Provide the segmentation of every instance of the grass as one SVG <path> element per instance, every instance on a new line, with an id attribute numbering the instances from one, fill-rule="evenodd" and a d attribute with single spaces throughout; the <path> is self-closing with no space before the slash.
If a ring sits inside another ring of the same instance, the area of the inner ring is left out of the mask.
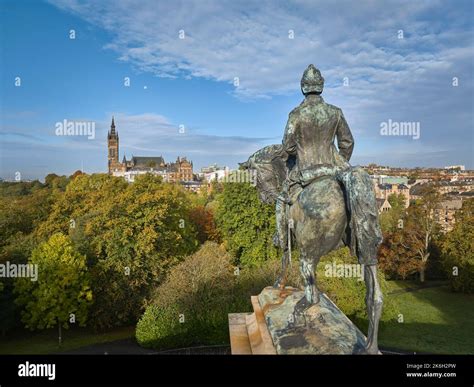
<path id="1" fill-rule="evenodd" d="M 389 292 L 397 292 L 405 290 L 420 289 L 427 287 L 445 285 L 449 284 L 447 280 L 432 280 L 422 283 L 418 281 L 406 280 L 402 281 L 402 280 L 396 281 L 386 281 L 389 286 Z"/>
<path id="2" fill-rule="evenodd" d="M 411 292 L 385 295 L 393 298 L 397 305 L 397 314 L 392 321 L 382 323 L 379 336 L 380 345 L 390 348 L 404 349 L 408 351 L 444 354 L 474 354 L 474 333 L 472 326 L 474 319 L 474 295 L 470 295 L 451 292 L 448 286 L 421 289 Z M 397 290 L 416 287 L 415 283 L 410 284 L 405 281 L 391 281 L 392 290 Z M 403 322 L 398 322 L 399 315 L 403 317 Z"/>
<path id="3" fill-rule="evenodd" d="M 61 347 L 58 346 L 58 333 L 57 329 L 50 329 L 42 331 L 31 332 L 26 330 L 22 330 L 8 335 L 8 338 L 0 337 L 0 354 L 44 354 L 59 353 L 94 344 L 104 343 L 127 338 L 133 337 L 135 332 L 135 327 L 121 327 L 98 333 L 86 328 L 71 328 L 62 332 L 63 340 Z"/>

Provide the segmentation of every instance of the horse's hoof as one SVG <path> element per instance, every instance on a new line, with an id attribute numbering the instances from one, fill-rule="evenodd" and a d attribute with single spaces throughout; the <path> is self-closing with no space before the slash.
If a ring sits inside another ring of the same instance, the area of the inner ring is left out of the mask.
<path id="1" fill-rule="evenodd" d="M 371 346 L 369 347 L 365 347 L 355 351 L 355 354 L 360 355 L 376 355 L 380 354 L 380 352 L 377 346 Z"/>
<path id="2" fill-rule="evenodd" d="M 294 308 L 294 311 L 295 315 L 299 315 L 304 314 L 304 313 L 312 304 L 305 298 L 307 297 L 303 297 L 302 299 L 297 302 Z"/>
<path id="3" fill-rule="evenodd" d="M 273 286 L 273 288 L 281 290 L 284 290 L 286 285 L 286 280 L 281 279 L 281 277 L 279 277 L 275 282 Z"/>
<path id="4" fill-rule="evenodd" d="M 368 348 L 366 348 L 366 354 L 371 355 L 376 355 L 380 354 L 379 348 L 376 346 L 372 346 Z"/>

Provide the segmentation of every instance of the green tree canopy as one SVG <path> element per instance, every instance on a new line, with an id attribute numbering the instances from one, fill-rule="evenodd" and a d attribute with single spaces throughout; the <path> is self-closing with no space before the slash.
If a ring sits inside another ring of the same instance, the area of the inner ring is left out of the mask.
<path id="1" fill-rule="evenodd" d="M 36 265 L 38 274 L 37 281 L 33 281 L 29 278 L 18 278 L 15 284 L 15 290 L 18 295 L 17 302 L 23 306 L 22 319 L 28 329 L 40 329 L 49 328 L 60 325 L 67 328 L 72 314 L 77 322 L 83 326 L 86 322 L 88 308 L 92 300 L 92 294 L 89 284 L 89 277 L 87 271 L 86 258 L 75 250 L 69 238 L 62 234 L 58 233 L 51 236 L 48 241 L 43 243 L 33 250 L 32 255 L 28 263 L 32 265 Z"/>
<path id="2" fill-rule="evenodd" d="M 474 198 L 464 202 L 461 210 L 456 213 L 456 222 L 452 231 L 447 234 L 442 247 L 442 260 L 453 290 L 461 292 L 470 293 L 474 293 Z"/>
<path id="3" fill-rule="evenodd" d="M 273 246 L 272 238 L 276 230 L 275 210 L 274 206 L 263 204 L 259 199 L 256 188 L 248 183 L 229 183 L 223 183 L 223 191 L 218 195 L 217 199 L 219 203 L 217 207 L 216 216 L 218 227 L 224 241 L 226 247 L 237 260 L 236 264 L 247 266 L 259 265 L 263 262 L 269 259 L 276 258 L 278 254 L 277 249 Z"/>

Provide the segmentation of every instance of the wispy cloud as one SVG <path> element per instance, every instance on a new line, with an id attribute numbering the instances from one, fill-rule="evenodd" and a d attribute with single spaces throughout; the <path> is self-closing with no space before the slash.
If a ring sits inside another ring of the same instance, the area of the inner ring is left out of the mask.
<path id="1" fill-rule="evenodd" d="M 180 155 L 186 155 L 192 158 L 194 155 L 233 156 L 239 156 L 243 157 L 256 150 L 270 140 L 266 138 L 235 136 L 221 136 L 204 134 L 193 128 L 181 127 L 177 124 L 170 123 L 167 118 L 157 114 L 149 113 L 130 115 L 118 112 L 115 116 L 116 127 L 119 133 L 122 151 L 126 153 L 128 158 L 132 154 L 150 155 L 163 154 L 169 157 L 176 157 Z M 109 126 L 102 120 L 99 125 L 102 129 Z"/>
<path id="2" fill-rule="evenodd" d="M 270 142 L 269 138 L 236 136 L 222 136 L 203 134 L 193 128 L 182 128 L 177 124 L 172 123 L 164 116 L 153 113 L 145 113 L 133 115 L 119 112 L 115 114 L 115 122 L 120 141 L 120 158 L 125 154 L 129 160 L 132 155 L 151 156 L 162 155 L 166 161 L 173 161 L 179 156 L 187 156 L 194 164 L 196 170 L 210 162 L 210 155 L 212 155 L 212 161 L 232 166 L 247 159 L 249 155 Z M 111 114 L 107 114 L 99 119 L 85 118 L 81 120 L 94 122 L 96 127 L 95 139 L 89 139 L 85 136 L 55 136 L 52 128 L 44 129 L 30 130 L 28 135 L 20 132 L 0 132 L 2 149 L 0 160 L 0 175 L 10 179 L 18 171 L 26 178 L 44 176 L 48 173 L 70 174 L 84 165 L 87 172 L 106 172 L 107 133 L 110 128 L 110 120 Z M 97 155 L 103 155 L 102 159 Z"/>
<path id="3" fill-rule="evenodd" d="M 364 89 L 364 85 L 391 85 L 395 74 L 401 83 L 409 78 L 413 81 L 425 72 L 449 67 L 468 53 L 453 49 L 453 45 L 463 48 L 470 47 L 472 37 L 463 24 L 468 16 L 454 10 L 446 10 L 446 2 L 381 1 L 359 1 L 356 6 L 350 1 L 295 1 L 291 2 L 273 1 L 139 1 L 98 1 L 53 0 L 51 3 L 109 31 L 113 39 L 106 47 L 117 52 L 121 60 L 129 62 L 144 71 L 150 71 L 159 76 L 173 77 L 186 75 L 233 83 L 236 76 L 240 79 L 234 93 L 241 96 L 258 96 L 294 92 L 298 87 L 298 75 L 309 62 L 314 62 L 325 71 L 330 85 L 334 87 L 342 83 L 342 76 L 348 76 L 358 89 Z M 446 13 L 443 17 L 452 21 L 450 25 L 437 25 L 429 15 L 442 9 Z"/>
<path id="4" fill-rule="evenodd" d="M 311 62 L 320 67 L 326 79 L 325 99 L 343 108 L 354 131 L 369 137 L 378 135 L 380 122 L 390 118 L 401 121 L 418 121 L 423 123 L 422 142 L 429 145 L 443 143 L 450 136 L 450 147 L 463 146 L 462 137 L 471 137 L 474 86 L 472 64 L 474 60 L 472 2 L 459 1 L 455 7 L 449 1 L 358 1 L 356 6 L 352 1 L 202 1 L 92 1 L 52 0 L 53 4 L 108 31 L 112 39 L 106 47 L 115 51 L 120 59 L 131 64 L 141 71 L 147 71 L 163 77 L 195 77 L 215 80 L 233 85 L 237 77 L 239 82 L 232 92 L 240 98 L 256 98 L 298 92 L 301 72 Z M 460 80 L 457 87 L 452 86 L 453 78 Z M 391 138 L 378 138 L 383 143 Z M 180 31 L 184 33 L 184 39 L 179 38 Z"/>

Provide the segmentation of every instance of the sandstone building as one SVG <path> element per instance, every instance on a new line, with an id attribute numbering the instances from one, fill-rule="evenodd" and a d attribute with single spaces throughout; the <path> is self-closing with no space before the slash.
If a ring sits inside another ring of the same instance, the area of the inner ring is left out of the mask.
<path id="1" fill-rule="evenodd" d="M 184 157 L 178 157 L 176 161 L 172 163 L 166 163 L 162 156 L 155 157 L 143 156 L 132 156 L 130 160 L 126 160 L 125 154 L 121 162 L 119 160 L 119 136 L 114 123 L 113 116 L 111 126 L 107 136 L 108 144 L 108 173 L 115 176 L 121 176 L 130 182 L 134 181 L 136 175 L 150 173 L 161 176 L 165 182 L 189 182 L 194 180 L 193 167 L 193 163 Z"/>

